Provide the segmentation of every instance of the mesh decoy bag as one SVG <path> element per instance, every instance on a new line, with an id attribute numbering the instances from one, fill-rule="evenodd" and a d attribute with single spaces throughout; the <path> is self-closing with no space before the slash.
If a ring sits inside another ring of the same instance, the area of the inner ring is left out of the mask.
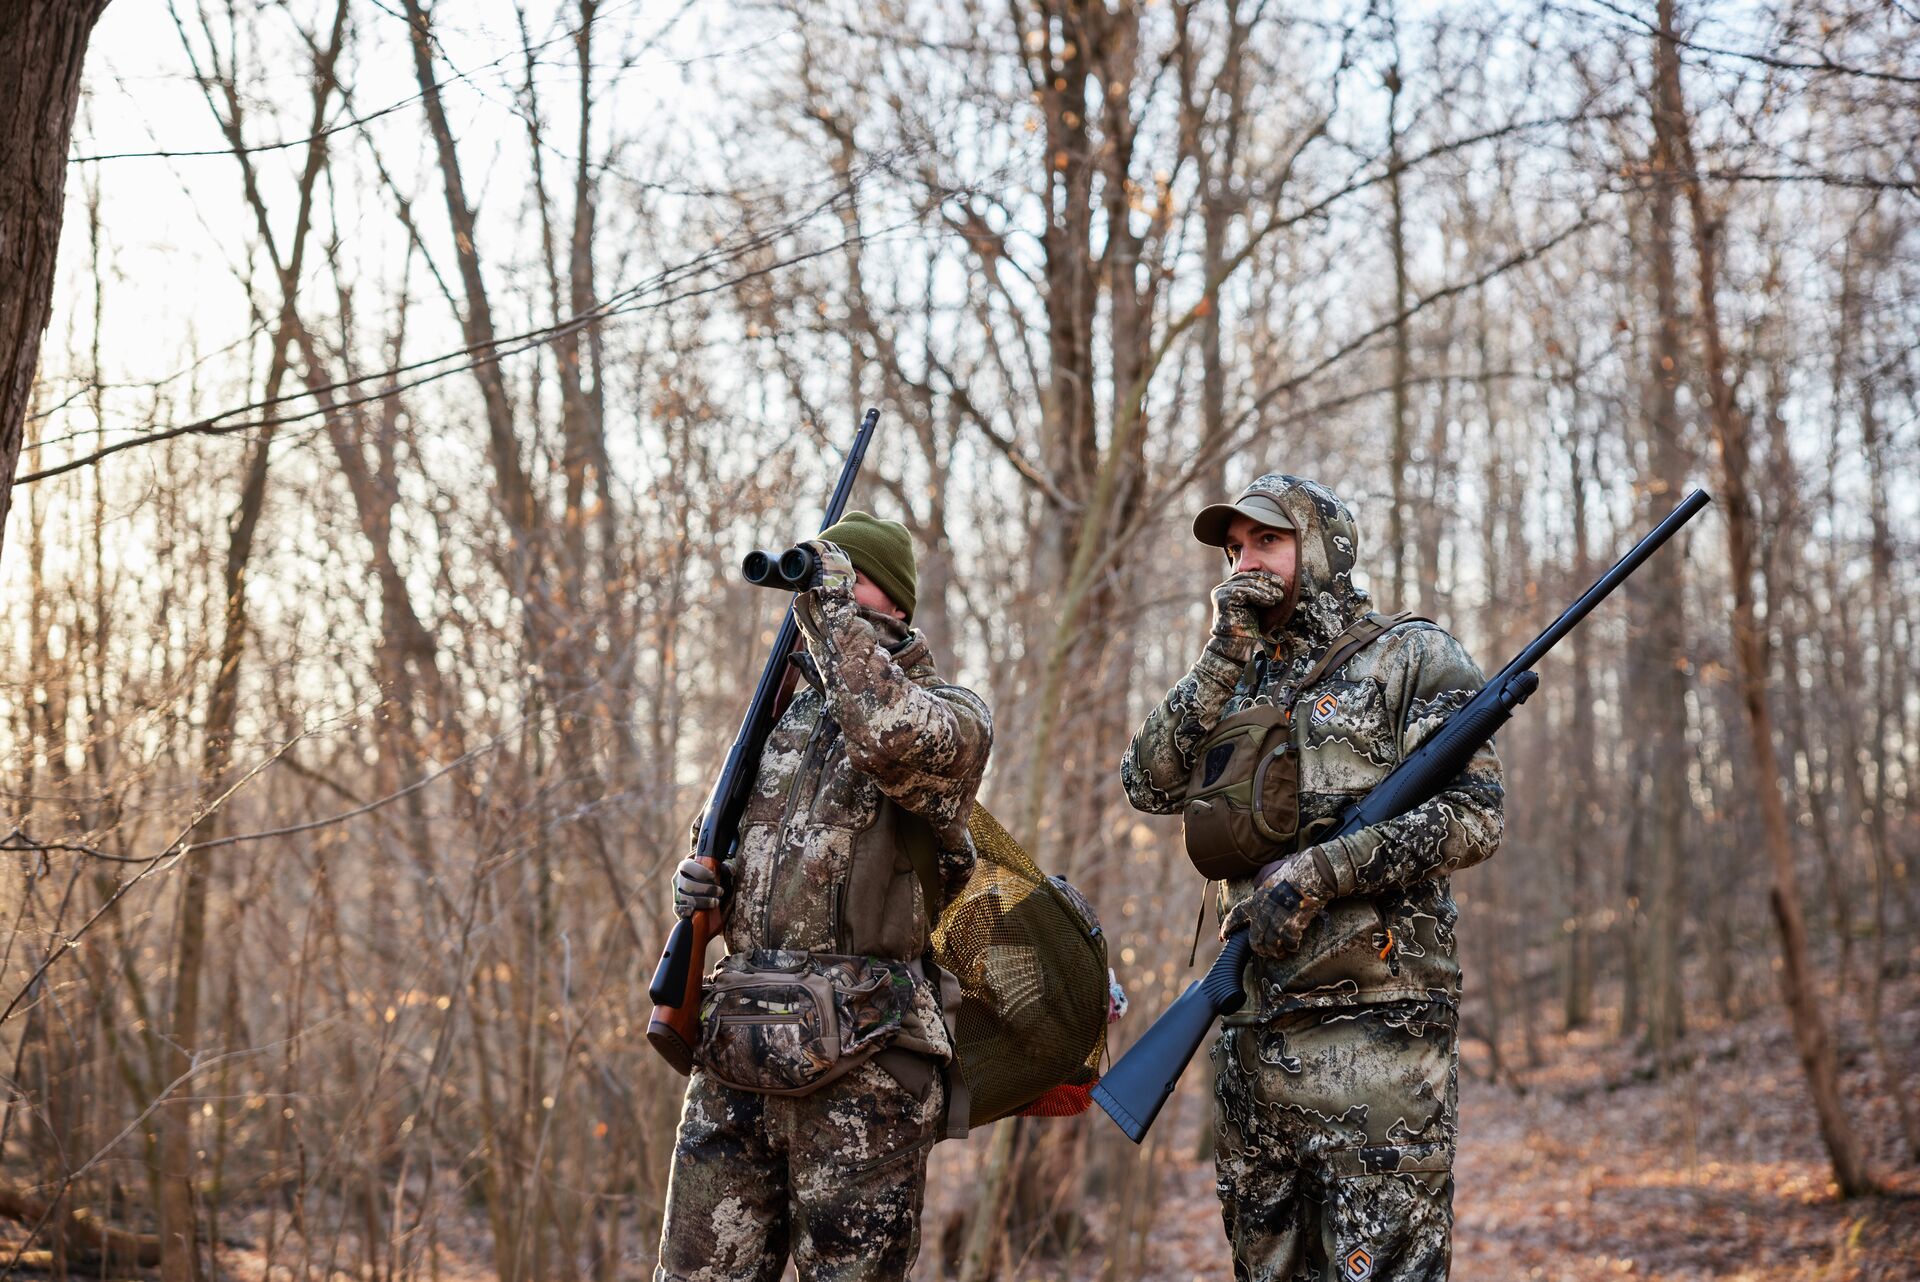
<path id="1" fill-rule="evenodd" d="M 1016 1113 L 1056 1117 L 1086 1110 L 1104 1051 L 1109 998 L 1106 940 L 1087 900 L 1062 879 L 1045 876 L 1023 849 L 983 807 L 975 806 L 968 826 L 977 854 L 976 868 L 959 894 L 944 906 L 933 932 L 935 960 L 959 980 L 963 995 L 956 1023 L 957 1055 L 970 1098 L 970 1125 L 979 1126 Z"/>

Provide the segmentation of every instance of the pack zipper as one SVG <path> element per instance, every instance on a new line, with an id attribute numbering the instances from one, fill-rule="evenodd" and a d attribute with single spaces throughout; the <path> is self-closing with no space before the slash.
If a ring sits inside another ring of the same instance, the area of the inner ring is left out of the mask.
<path id="1" fill-rule="evenodd" d="M 798 1025 L 805 1022 L 805 1016 L 793 1013 L 778 1014 L 746 1012 L 716 1012 L 712 1018 L 721 1023 L 737 1023 L 759 1025 Z"/>

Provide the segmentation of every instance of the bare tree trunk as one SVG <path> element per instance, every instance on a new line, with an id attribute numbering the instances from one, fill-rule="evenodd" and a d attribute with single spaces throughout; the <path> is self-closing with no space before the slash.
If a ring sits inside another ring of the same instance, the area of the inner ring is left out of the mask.
<path id="1" fill-rule="evenodd" d="M 216 806 L 231 767 L 231 741 L 238 717 L 241 662 L 248 638 L 247 572 L 265 499 L 274 427 L 263 430 L 250 453 L 239 500 L 229 523 L 228 547 L 223 582 L 224 624 L 219 663 L 209 701 L 201 763 L 203 806 L 211 807 L 189 835 L 195 843 L 217 836 L 222 816 Z M 289 257 L 279 257 L 247 158 L 233 67 L 219 72 L 211 79 L 200 77 L 209 98 L 216 83 L 226 92 L 227 115 L 214 111 L 237 158 L 279 279 L 282 306 L 274 337 L 264 399 L 273 403 L 288 372 L 297 323 L 295 305 L 313 209 L 313 193 L 325 152 L 318 136 L 309 144 Z M 193 1092 L 186 1099 L 162 1111 L 159 1124 L 161 1263 L 164 1282 L 193 1282 L 201 1275 L 194 1184 L 195 1159 Z M 199 1056 L 201 974 L 206 961 L 206 917 L 211 875 L 205 857 L 190 857 L 184 862 L 171 999 L 166 1081 L 186 1075 L 195 1065 Z M 334 67 L 344 42 L 346 3 L 337 5 L 329 46 L 317 51 L 310 127 L 317 136 L 335 84 Z"/>
<path id="2" fill-rule="evenodd" d="M 1409 290 L 1398 107 L 1402 87 L 1396 33 L 1393 64 L 1386 73 L 1385 84 L 1388 91 L 1388 191 L 1390 207 L 1390 243 L 1393 266 L 1395 314 L 1398 318 L 1393 330 L 1392 425 L 1389 452 L 1389 481 L 1390 493 L 1387 540 L 1390 559 L 1391 596 L 1387 609 L 1403 609 L 1408 598 L 1405 574 L 1407 564 L 1406 533 L 1406 484 L 1411 455 L 1409 389 L 1411 357 L 1408 308 Z"/>
<path id="3" fill-rule="evenodd" d="M 1592 935 L 1588 917 L 1594 901 L 1589 892 L 1591 858 L 1588 845 L 1599 770 L 1594 745 L 1597 736 L 1590 732 L 1588 721 L 1592 714 L 1591 642 L 1584 629 L 1575 629 L 1570 639 L 1569 683 L 1572 705 L 1568 741 L 1573 745 L 1576 786 L 1570 790 L 1566 857 L 1569 894 L 1564 1016 L 1568 1030 L 1584 1027 L 1592 1015 Z M 1582 585 L 1589 581 L 1590 552 L 1587 525 L 1587 463 L 1577 434 L 1571 444 L 1571 513 L 1573 544 L 1573 581 Z"/>
<path id="4" fill-rule="evenodd" d="M 0 547 L 4 547 L 4 534 L 42 336 L 48 320 L 64 206 L 69 141 L 78 101 L 82 66 L 89 37 L 108 0 L 9 0 L 0 9 L 0 124 L 0 279 L 7 283 L 0 290 Z"/>
<path id="5" fill-rule="evenodd" d="M 1869 468 L 1870 562 L 1870 612 L 1875 641 L 1874 712 L 1867 760 L 1872 764 L 1872 798 L 1867 797 L 1863 770 L 1860 802 L 1874 863 L 1873 901 L 1875 940 L 1869 980 L 1866 1025 L 1884 1087 L 1895 1102 L 1909 1163 L 1920 1163 L 1920 1115 L 1887 1047 L 1883 1011 L 1888 937 L 1891 931 L 1888 909 L 1893 884 L 1906 893 L 1905 915 L 1908 934 L 1914 925 L 1911 889 L 1904 862 L 1894 858 L 1890 849 L 1887 814 L 1890 749 L 1887 734 L 1890 702 L 1894 695 L 1892 675 L 1894 638 L 1890 597 L 1893 543 L 1887 512 L 1885 453 L 1872 386 L 1862 387 L 1861 428 Z"/>
<path id="6" fill-rule="evenodd" d="M 226 780 L 238 707 L 240 663 L 247 633 L 246 574 L 264 501 L 273 431 L 267 430 L 253 448 L 238 505 L 230 523 L 225 576 L 225 626 L 218 671 L 209 707 L 202 767 L 205 803 L 212 806 Z M 201 1276 L 193 1173 L 196 1168 L 193 1143 L 194 1091 L 182 1087 L 184 1098 L 163 1111 L 160 1126 L 162 1276 L 165 1282 L 192 1282 Z M 201 972 L 206 958 L 205 922 L 211 877 L 207 859 L 190 855 L 184 862 L 170 1013 L 169 1079 L 184 1076 L 196 1066 L 199 1057 Z M 216 808 L 195 826 L 190 839 L 198 843 L 217 835 L 220 815 Z"/>
<path id="7" fill-rule="evenodd" d="M 1753 583 L 1756 561 L 1749 481 L 1748 423 L 1734 400 L 1718 312 L 1719 216 L 1708 209 L 1705 193 L 1696 173 L 1675 34 L 1674 0 L 1660 0 L 1657 69 L 1663 111 L 1673 123 L 1676 159 L 1685 184 L 1697 260 L 1698 328 L 1703 350 L 1708 414 L 1719 456 L 1734 606 L 1733 633 L 1767 851 L 1773 872 L 1771 903 L 1782 945 L 1781 985 L 1819 1125 L 1843 1197 L 1859 1196 L 1877 1189 L 1841 1096 L 1837 1058 L 1811 966 L 1801 897 L 1768 700 L 1768 639 L 1758 620 Z"/>
<path id="8" fill-rule="evenodd" d="M 1647 1043 L 1663 1068 L 1670 1060 L 1684 1031 L 1681 934 L 1684 927 L 1684 888 L 1687 731 L 1683 557 L 1677 554 L 1657 558 L 1645 568 L 1645 684 L 1635 692 L 1648 741 L 1650 816 L 1647 868 L 1645 955 Z M 1684 483 L 1685 464 L 1677 399 L 1682 349 L 1674 251 L 1675 169 L 1672 138 L 1674 126 L 1666 101 L 1657 92 L 1653 110 L 1653 146 L 1649 164 L 1647 263 L 1654 287 L 1656 334 L 1649 353 L 1648 392 L 1644 402 L 1648 469 L 1643 481 L 1650 517 L 1664 511 Z"/>
<path id="9" fill-rule="evenodd" d="M 446 209 L 454 234 L 457 261 L 466 302 L 460 318 L 466 346 L 484 355 L 493 351 L 496 335 L 490 299 L 479 257 L 475 209 L 468 204 L 461 166 L 434 69 L 430 18 L 418 0 L 404 0 L 417 76 L 442 179 Z M 511 539 L 512 591 L 527 602 L 528 617 L 547 625 L 541 603 L 530 599 L 539 558 L 536 537 L 539 533 L 537 498 L 521 457 L 512 406 L 498 360 L 482 359 L 473 362 L 472 371 L 485 408 L 490 459 L 495 475 L 494 500 L 506 521 Z"/>
<path id="10" fill-rule="evenodd" d="M 1229 255 L 1228 236 L 1235 221 L 1245 212 L 1246 199 L 1237 174 L 1245 122 L 1244 52 L 1251 23 L 1241 14 L 1242 0 L 1229 0 L 1226 11 L 1228 29 L 1220 68 L 1209 85 L 1199 84 L 1199 55 L 1191 28 L 1192 4 L 1175 6 L 1181 110 L 1182 150 L 1193 157 L 1201 207 L 1203 272 L 1205 280 L 1217 279 Z M 1219 298 L 1214 298 L 1200 323 L 1202 449 L 1222 441 L 1227 429 L 1226 411 L 1227 367 L 1224 354 L 1224 320 Z M 1225 494 L 1226 460 L 1223 454 L 1211 470 L 1206 486 L 1209 493 Z M 1214 131 L 1209 130 L 1209 109 L 1215 98 L 1224 98 L 1223 115 Z"/>
<path id="11" fill-rule="evenodd" d="M 1481 618 L 1481 632 L 1491 653 L 1503 653 L 1500 623 L 1503 585 L 1525 580 L 1524 566 L 1515 566 L 1507 548 L 1502 547 L 1499 519 L 1510 500 L 1503 483 L 1509 472 L 1498 425 L 1499 411 L 1490 379 L 1480 383 L 1482 407 L 1486 417 L 1486 448 L 1483 477 L 1485 505 L 1480 524 L 1481 552 L 1486 591 Z M 1492 928 L 1482 933 L 1479 947 L 1485 959 L 1489 1079 L 1497 1082 L 1505 1072 L 1504 1043 L 1507 1006 L 1513 989 L 1510 980 L 1514 933 L 1509 925 L 1517 910 L 1509 900 L 1512 887 L 1506 878 L 1483 878 L 1480 892 Z M 1485 367 L 1488 318 L 1484 304 L 1475 309 L 1476 343 Z"/>

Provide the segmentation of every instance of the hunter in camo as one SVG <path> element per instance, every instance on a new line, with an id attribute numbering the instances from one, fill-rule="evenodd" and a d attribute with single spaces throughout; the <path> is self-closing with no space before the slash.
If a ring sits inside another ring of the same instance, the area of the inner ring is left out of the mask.
<path id="1" fill-rule="evenodd" d="M 1246 922 L 1255 952 L 1247 970 L 1249 1005 L 1227 1020 L 1214 1047 L 1217 1185 L 1237 1278 L 1247 1282 L 1415 1281 L 1447 1278 L 1450 1260 L 1460 977 L 1449 874 L 1487 859 L 1501 841 L 1503 792 L 1498 758 L 1488 744 L 1452 786 L 1407 815 L 1292 854 L 1264 884 L 1248 879 L 1221 883 L 1223 930 Z M 1198 745 L 1222 718 L 1262 704 L 1295 700 L 1301 831 L 1330 822 L 1429 736 L 1483 684 L 1482 674 L 1453 637 L 1425 620 L 1402 622 L 1304 690 L 1296 688 L 1344 630 L 1373 607 L 1353 582 L 1358 533 L 1350 509 L 1322 484 L 1272 473 L 1251 485 L 1290 518 L 1297 540 L 1296 582 L 1286 585 L 1291 607 L 1276 627 L 1256 637 L 1218 628 L 1197 662 L 1139 728 L 1122 763 L 1123 786 L 1136 809 L 1160 814 L 1180 812 Z"/>
<path id="2" fill-rule="evenodd" d="M 674 1152 L 655 1282 L 778 1282 L 790 1252 L 802 1282 L 875 1282 L 906 1277 L 917 1254 L 928 1149 L 939 1136 L 965 1128 L 965 1109 L 950 1119 L 944 1067 L 954 1054 L 937 975 L 929 973 L 930 907 L 898 839 L 903 811 L 922 818 L 932 831 L 939 878 L 949 895 L 965 883 L 975 857 L 966 826 L 991 746 L 991 716 L 979 696 L 941 680 L 923 635 L 892 616 L 855 604 L 853 562 L 839 546 L 815 540 L 823 571 L 819 586 L 795 599 L 806 650 L 794 659 L 805 679 L 767 740 L 742 825 L 723 919 L 729 966 L 779 968 L 852 954 L 865 973 L 838 978 L 862 993 L 838 1013 L 847 1038 L 886 1037 L 886 1052 L 804 1095 L 784 1095 L 730 1087 L 715 1077 L 757 1067 L 700 1062 L 691 1076 Z M 810 1051 L 801 1039 L 777 1049 L 795 1060 L 774 1069 L 802 1071 Z"/>

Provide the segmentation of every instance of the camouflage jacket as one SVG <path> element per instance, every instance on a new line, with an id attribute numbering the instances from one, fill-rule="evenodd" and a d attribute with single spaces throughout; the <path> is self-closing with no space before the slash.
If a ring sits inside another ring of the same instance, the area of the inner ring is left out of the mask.
<path id="1" fill-rule="evenodd" d="M 989 754 L 992 719 L 983 701 L 971 691 L 941 681 L 923 635 L 852 601 L 852 568 L 840 548 L 819 543 L 824 583 L 795 602 L 806 650 L 794 658 L 806 678 L 766 741 L 731 866 L 733 889 L 725 910 L 724 935 L 729 951 L 772 950 L 847 953 L 850 925 L 863 935 L 858 951 L 916 963 L 929 947 L 931 922 L 922 892 L 897 832 L 901 809 L 925 819 L 934 833 L 940 877 L 950 897 L 972 871 L 974 854 L 966 826 Z M 932 984 L 922 982 L 914 994 L 920 1029 L 901 1043 L 948 1057 L 952 1047 L 939 1018 L 940 999 Z"/>
<path id="2" fill-rule="evenodd" d="M 1293 741 L 1300 754 L 1300 827 L 1331 819 L 1378 783 L 1484 683 L 1481 673 L 1456 640 L 1433 624 L 1414 620 L 1397 626 L 1302 693 L 1294 689 L 1345 628 L 1373 608 L 1368 595 L 1351 582 L 1358 536 L 1351 513 L 1337 497 L 1317 483 L 1271 474 L 1254 483 L 1273 496 L 1297 526 L 1299 551 L 1293 610 L 1277 633 L 1237 651 L 1216 637 L 1138 730 L 1122 763 L 1122 783 L 1134 807 L 1154 814 L 1180 812 L 1197 745 L 1225 716 L 1297 695 Z M 1435 997 L 1457 1001 L 1460 983 L 1454 932 L 1457 915 L 1447 874 L 1489 858 L 1501 838 L 1503 793 L 1499 760 L 1489 743 L 1452 787 L 1406 815 L 1325 844 L 1339 892 L 1289 956 L 1254 958 L 1255 1019 L 1301 1008 Z M 1255 889 L 1251 879 L 1222 883 L 1221 914 Z"/>

